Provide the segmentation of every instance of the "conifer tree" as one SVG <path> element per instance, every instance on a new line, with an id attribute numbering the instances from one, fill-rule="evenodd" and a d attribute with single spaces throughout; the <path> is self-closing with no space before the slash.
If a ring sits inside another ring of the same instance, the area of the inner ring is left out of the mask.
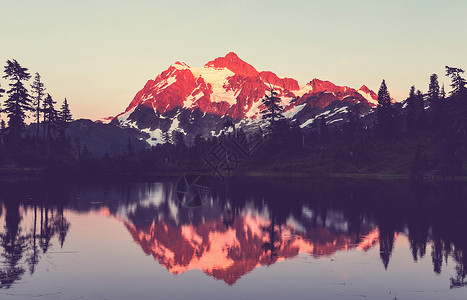
<path id="1" fill-rule="evenodd" d="M 430 105 L 436 106 L 437 102 L 439 99 L 440 93 L 440 89 L 439 85 L 438 78 L 437 74 L 432 74 L 430 77 L 430 81 L 429 88 L 427 94 Z"/>
<path id="2" fill-rule="evenodd" d="M 56 128 L 57 123 L 58 119 L 58 113 L 55 109 L 54 104 L 57 104 L 56 103 L 53 99 L 50 94 L 47 94 L 46 98 L 44 100 L 43 105 L 43 109 L 42 109 L 44 116 L 44 123 L 46 130 L 46 137 L 48 140 L 50 139 L 52 130 Z"/>
<path id="3" fill-rule="evenodd" d="M 443 123 L 444 123 L 446 116 L 445 117 L 446 112 L 445 97 L 446 97 L 444 87 L 444 83 L 440 90 L 439 91 L 439 93 L 433 95 L 433 90 L 432 86 L 436 87 L 437 79 L 435 83 L 434 83 L 432 78 L 434 74 L 430 78 L 430 85 L 428 93 L 428 97 L 430 104 L 432 108 L 433 116 L 433 120 L 434 124 L 438 127 Z"/>
<path id="4" fill-rule="evenodd" d="M 380 136 L 388 136 L 392 134 L 393 128 L 394 115 L 394 111 L 393 107 L 391 103 L 391 98 L 384 79 L 383 80 L 380 87 L 378 94 L 378 100 L 377 113 L 378 125 L 380 132 Z"/>
<path id="5" fill-rule="evenodd" d="M 6 129 L 6 125 L 4 120 L 2 119 L 0 122 L 0 145 L 4 146 L 4 137 Z"/>
<path id="6" fill-rule="evenodd" d="M 71 112 L 69 108 L 69 105 L 66 98 L 65 99 L 58 114 L 58 123 L 61 134 L 64 134 L 65 129 L 67 128 L 69 123 L 72 121 L 72 117 Z"/>
<path id="7" fill-rule="evenodd" d="M 450 93 L 451 96 L 455 96 L 460 95 L 466 93 L 466 87 L 467 83 L 465 79 L 460 75 L 464 73 L 464 70 L 458 68 L 445 66 L 446 70 L 446 76 L 447 76 L 451 77 L 452 82 L 451 84 L 452 90 Z"/>
<path id="8" fill-rule="evenodd" d="M 407 114 L 406 117 L 406 129 L 410 131 L 414 129 L 416 118 L 416 103 L 415 86 L 412 86 L 409 93 L 409 96 L 406 101 L 407 106 L 406 107 Z"/>
<path id="9" fill-rule="evenodd" d="M 34 81 L 32 85 L 31 86 L 31 90 L 33 101 L 33 106 L 35 111 L 36 121 L 37 127 L 36 136 L 39 136 L 39 129 L 40 119 L 41 105 L 42 99 L 45 94 L 44 93 L 46 89 L 45 89 L 44 85 L 41 81 L 41 77 L 39 73 L 35 73 Z"/>
<path id="10" fill-rule="evenodd" d="M 13 82 L 8 85 L 11 87 L 7 92 L 8 98 L 5 102 L 5 108 L 0 112 L 6 112 L 8 119 L 9 132 L 13 137 L 15 144 L 17 144 L 18 140 L 25 125 L 24 121 L 26 117 L 26 112 L 33 110 L 29 94 L 22 81 L 26 81 L 30 79 L 31 75 L 27 71 L 29 70 L 21 66 L 14 58 L 12 61 L 8 60 L 4 70 L 5 74 L 2 78 L 8 79 Z"/>
<path id="11" fill-rule="evenodd" d="M 416 117 L 417 119 L 416 120 L 417 128 L 421 130 L 422 129 L 424 128 L 426 124 L 425 105 L 424 97 L 423 93 L 419 90 L 417 90 L 415 98 Z"/>
<path id="12" fill-rule="evenodd" d="M 4 94 L 5 90 L 1 88 L 1 84 L 0 87 L 0 98 L 4 97 L 3 96 L 3 92 Z M 1 107 L 2 105 L 0 101 L 0 103 L 0 114 L 2 111 Z M 2 121 L 3 123 L 3 120 Z"/>
<path id="13" fill-rule="evenodd" d="M 284 117 L 282 114 L 284 108 L 280 105 L 281 99 L 277 95 L 277 91 L 276 93 L 271 85 L 270 90 L 270 95 L 265 95 L 262 101 L 264 108 L 261 112 L 263 120 L 269 120 L 269 128 L 274 131 L 275 124 L 277 121 L 283 119 Z"/>

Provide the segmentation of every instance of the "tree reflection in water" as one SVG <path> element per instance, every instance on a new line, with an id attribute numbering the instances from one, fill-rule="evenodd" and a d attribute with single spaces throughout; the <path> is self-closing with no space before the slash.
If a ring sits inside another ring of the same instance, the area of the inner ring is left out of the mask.
<path id="1" fill-rule="evenodd" d="M 44 193 L 43 189 L 33 184 L 24 188 L 24 182 L 21 187 L 16 184 L 2 184 L 2 192 L 0 198 L 0 205 L 2 209 L 0 212 L 0 218 L 4 213 L 4 227 L 0 234 L 2 250 L 2 260 L 0 264 L 0 288 L 8 289 L 17 281 L 21 279 L 25 272 L 25 267 L 28 267 L 30 275 L 34 273 L 42 255 L 47 253 L 52 245 L 51 240 L 57 234 L 62 247 L 70 225 L 64 216 L 64 203 L 57 203 L 54 198 L 54 205 L 50 207 L 48 193 Z M 33 199 L 30 192 L 34 192 L 37 198 Z M 31 216 L 31 220 L 25 220 L 25 216 Z M 48 188 L 44 190 L 48 192 Z"/>
<path id="2" fill-rule="evenodd" d="M 333 255 L 337 252 L 356 248 L 365 251 L 378 244 L 382 268 L 389 269 L 397 235 L 407 236 L 414 262 L 426 256 L 429 247 L 434 273 L 440 274 L 450 258 L 456 262 L 455 276 L 450 279 L 450 288 L 466 286 L 467 246 L 467 190 L 464 183 L 448 183 L 415 185 L 401 182 L 354 181 L 335 179 L 231 180 L 228 186 L 215 184 L 211 201 L 202 207 L 193 209 L 178 205 L 174 191 L 174 179 L 161 182 L 80 182 L 0 183 L 0 216 L 4 221 L 4 229 L 0 232 L 1 244 L 0 284 L 2 288 L 8 288 L 23 277 L 26 267 L 32 275 L 43 256 L 51 249 L 54 237 L 62 248 L 72 224 L 65 218 L 67 210 L 87 213 L 94 209 L 104 210 L 122 222 L 145 253 L 152 256 L 169 271 L 176 274 L 192 269 L 200 269 L 210 276 L 232 284 L 258 266 L 273 264 L 280 260 L 306 253 L 316 258 Z"/>

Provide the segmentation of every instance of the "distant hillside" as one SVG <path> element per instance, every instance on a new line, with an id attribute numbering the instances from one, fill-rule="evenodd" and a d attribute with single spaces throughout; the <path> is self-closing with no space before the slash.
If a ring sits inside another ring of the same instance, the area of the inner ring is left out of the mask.
<path id="1" fill-rule="evenodd" d="M 128 142 L 130 141 L 132 147 L 136 152 L 147 147 L 147 144 L 139 139 L 140 134 L 137 130 L 129 128 L 122 128 L 109 124 L 96 123 L 87 119 L 79 119 L 70 123 L 66 131 L 66 135 L 70 137 L 71 143 L 75 146 L 78 140 L 82 148 L 86 145 L 87 149 L 95 156 L 101 157 L 107 153 L 110 155 L 121 155 L 124 151 L 128 150 Z M 28 134 L 34 135 L 37 129 L 36 124 L 30 124 L 27 129 Z"/>

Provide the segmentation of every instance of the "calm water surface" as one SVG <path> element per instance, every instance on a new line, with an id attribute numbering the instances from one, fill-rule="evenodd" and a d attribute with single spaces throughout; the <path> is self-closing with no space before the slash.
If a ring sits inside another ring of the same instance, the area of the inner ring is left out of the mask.
<path id="1" fill-rule="evenodd" d="M 177 178 L 144 180 L 115 180 L 87 182 L 70 180 L 31 182 L 0 182 L 0 299 L 184 299 L 374 299 L 467 299 L 467 187 L 459 183 L 415 185 L 395 182 L 295 179 L 232 179 L 226 184 L 214 184 L 207 203 L 195 209 L 180 205 L 177 194 Z"/>

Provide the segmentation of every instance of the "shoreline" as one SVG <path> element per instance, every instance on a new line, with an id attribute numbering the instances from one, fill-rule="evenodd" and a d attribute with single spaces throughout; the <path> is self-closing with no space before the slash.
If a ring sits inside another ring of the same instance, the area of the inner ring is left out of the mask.
<path id="1" fill-rule="evenodd" d="M 232 174 L 231 178 L 242 176 L 249 177 L 280 178 L 336 178 L 359 179 L 399 180 L 403 180 L 425 182 L 435 182 L 452 181 L 467 182 L 467 176 L 455 175 L 426 174 L 416 179 L 407 174 L 387 173 L 353 173 L 331 172 L 300 172 L 292 171 L 288 172 L 254 171 L 243 171 Z M 31 179 L 43 179 L 52 178 L 56 176 L 67 177 L 102 177 L 111 178 L 116 176 L 127 177 L 160 177 L 158 176 L 174 177 L 189 173 L 194 173 L 206 175 L 212 175 L 212 173 L 204 171 L 166 171 L 144 172 L 105 173 L 93 173 L 93 174 L 81 172 L 52 172 L 45 168 L 0 168 L 0 180 Z"/>

